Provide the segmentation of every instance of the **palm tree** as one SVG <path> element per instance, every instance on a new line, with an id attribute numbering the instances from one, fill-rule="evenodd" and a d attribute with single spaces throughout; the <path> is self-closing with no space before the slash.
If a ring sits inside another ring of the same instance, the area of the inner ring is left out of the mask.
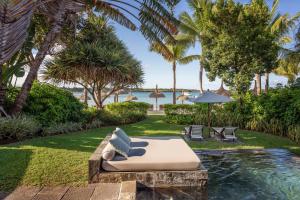
<path id="1" fill-rule="evenodd" d="M 279 66 L 278 68 L 274 70 L 275 74 L 287 77 L 288 79 L 289 84 L 290 84 L 294 83 L 297 77 L 300 73 L 300 27 L 299 27 L 295 37 L 296 41 L 296 43 L 294 49 L 290 50 L 285 50 L 283 53 L 283 57 L 279 62 Z"/>
<path id="2" fill-rule="evenodd" d="M 275 35 L 275 41 L 278 45 L 280 49 L 280 52 L 284 52 L 285 50 L 283 46 L 288 43 L 292 40 L 288 35 L 290 30 L 294 27 L 295 23 L 299 18 L 300 17 L 300 13 L 299 13 L 294 16 L 290 17 L 287 13 L 283 15 L 282 16 L 279 12 L 278 14 L 278 8 L 280 1 L 281 0 L 274 0 L 273 3 L 270 13 L 270 20 L 268 26 L 266 27 L 269 32 Z M 273 68 L 271 65 L 269 70 L 268 68 L 265 73 L 266 82 L 265 86 L 265 90 L 266 94 L 268 92 L 269 84 L 269 75 Z M 256 74 L 257 90 L 256 94 L 260 94 L 262 89 L 261 82 L 261 74 Z M 282 69 L 280 70 L 278 71 L 282 71 Z"/>
<path id="3" fill-rule="evenodd" d="M 288 83 L 290 84 L 294 83 L 297 77 L 300 73 L 300 54 L 296 55 L 297 54 L 289 54 L 287 58 L 281 60 L 278 69 L 277 67 L 274 71 L 275 74 L 283 76 L 287 78 L 288 78 Z"/>
<path id="4" fill-rule="evenodd" d="M 194 12 L 193 16 L 190 16 L 187 12 L 183 12 L 180 16 L 181 25 L 180 26 L 180 30 L 184 33 L 183 38 L 185 40 L 190 43 L 194 45 L 198 42 L 201 45 L 203 27 L 202 25 L 204 22 L 204 15 L 208 14 L 211 10 L 212 9 L 212 5 L 211 1 L 205 0 L 189 0 L 188 2 L 190 7 L 193 11 Z M 200 93 L 204 93 L 203 84 L 203 80 L 204 68 L 202 64 L 201 66 L 201 55 L 199 58 L 200 69 L 199 73 Z"/>
<path id="5" fill-rule="evenodd" d="M 176 104 L 176 72 L 177 64 L 187 64 L 193 61 L 194 60 L 199 59 L 199 55 L 194 55 L 186 56 L 186 53 L 189 47 L 188 45 L 185 45 L 180 42 L 178 42 L 174 44 L 170 44 L 166 42 L 162 47 L 160 43 L 153 43 L 150 48 L 150 50 L 156 52 L 164 57 L 165 60 L 172 64 L 173 78 L 173 104 Z"/>
<path id="6" fill-rule="evenodd" d="M 13 115 L 17 114 L 22 110 L 34 80 L 36 79 L 40 67 L 49 51 L 54 45 L 64 26 L 71 24 L 73 27 L 77 17 L 77 13 L 84 11 L 88 8 L 90 10 L 94 10 L 105 15 L 132 30 L 140 30 L 143 35 L 150 41 L 161 42 L 166 36 L 171 37 L 171 35 L 177 32 L 176 26 L 178 22 L 164 6 L 163 1 L 157 0 L 138 0 L 130 1 L 108 0 L 98 0 L 94 1 L 86 0 L 38 0 L 36 1 L 28 0 L 22 1 L 2 1 L 0 4 L 0 11 L 1 15 L 0 20 L 2 27 L 6 27 L 0 33 L 0 37 L 2 41 L 0 44 L 0 67 L 11 58 L 13 54 L 19 50 L 27 37 L 27 28 L 29 27 L 32 17 L 36 13 L 43 14 L 46 18 L 45 22 L 51 22 L 41 44 L 37 50 L 36 56 L 30 61 L 30 70 L 11 111 Z"/>

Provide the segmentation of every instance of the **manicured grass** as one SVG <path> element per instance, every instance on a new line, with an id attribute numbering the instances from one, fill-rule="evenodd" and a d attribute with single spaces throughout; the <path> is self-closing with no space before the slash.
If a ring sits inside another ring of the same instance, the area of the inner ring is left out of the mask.
<path id="1" fill-rule="evenodd" d="M 87 162 L 89 157 L 103 138 L 115 128 L 113 127 L 106 127 L 77 133 L 41 138 L 37 138 L 9 145 L 0 146 L 0 191 L 9 191 L 20 185 L 54 186 L 55 185 L 82 185 L 87 184 L 87 174 L 88 166 Z M 239 148 L 243 149 L 256 148 L 286 148 L 300 155 L 300 146 L 285 138 L 278 137 L 261 133 L 246 131 L 238 131 L 238 136 L 242 143 L 237 144 L 229 143 L 224 143 L 213 140 L 209 140 L 202 142 L 191 142 L 190 145 L 195 149 L 235 149 Z M 163 116 L 150 116 L 146 121 L 130 125 L 122 127 L 132 136 L 151 136 L 174 135 L 179 135 L 184 126 L 167 124 L 162 121 Z"/>

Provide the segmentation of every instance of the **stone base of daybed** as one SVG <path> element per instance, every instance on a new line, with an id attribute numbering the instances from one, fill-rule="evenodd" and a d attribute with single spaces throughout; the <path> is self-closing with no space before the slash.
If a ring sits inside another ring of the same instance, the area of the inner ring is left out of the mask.
<path id="1" fill-rule="evenodd" d="M 165 188 L 168 187 L 195 187 L 201 190 L 206 190 L 207 185 L 208 175 L 207 170 L 201 167 L 199 169 L 192 171 L 158 171 L 136 172 L 108 172 L 102 169 L 102 158 L 101 154 L 103 149 L 107 144 L 111 136 L 112 135 L 108 135 L 101 143 L 96 150 L 92 155 L 89 160 L 89 183 L 120 183 L 124 181 L 137 181 L 139 187 Z"/>

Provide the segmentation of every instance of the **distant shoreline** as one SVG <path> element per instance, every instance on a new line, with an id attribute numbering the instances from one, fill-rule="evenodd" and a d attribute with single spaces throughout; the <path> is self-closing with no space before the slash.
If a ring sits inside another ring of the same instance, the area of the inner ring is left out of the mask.
<path id="1" fill-rule="evenodd" d="M 156 89 L 154 88 L 136 88 L 131 90 L 133 91 L 131 92 L 152 92 Z M 83 92 L 83 88 L 77 88 L 73 87 L 75 88 L 60 87 L 67 90 L 68 90 L 72 92 Z M 192 89 L 176 89 L 177 92 L 183 92 L 181 91 L 188 92 L 197 92 L 200 90 Z M 159 88 L 159 91 L 162 92 L 173 92 L 173 90 L 171 89 L 163 88 Z"/>

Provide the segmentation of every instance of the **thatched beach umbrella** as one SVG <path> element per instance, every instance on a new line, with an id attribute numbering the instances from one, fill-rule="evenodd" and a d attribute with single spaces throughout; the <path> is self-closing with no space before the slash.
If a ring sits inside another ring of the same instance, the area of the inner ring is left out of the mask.
<path id="1" fill-rule="evenodd" d="M 216 95 L 217 94 L 225 96 L 230 97 L 230 92 L 224 88 L 224 85 L 222 80 L 220 88 L 216 91 Z"/>
<path id="2" fill-rule="evenodd" d="M 137 97 L 130 94 L 130 95 L 127 96 L 125 100 L 126 101 L 134 101 L 139 99 Z"/>
<path id="3" fill-rule="evenodd" d="M 181 95 L 177 97 L 177 100 L 182 101 L 182 105 L 184 102 L 184 101 L 189 100 L 189 96 L 187 94 L 186 96 L 183 90 Z"/>
<path id="4" fill-rule="evenodd" d="M 200 96 L 196 98 L 190 99 L 191 102 L 196 103 L 207 103 L 208 105 L 208 128 L 210 128 L 211 124 L 211 104 L 220 103 L 225 103 L 233 101 L 230 97 L 225 96 L 217 94 L 208 90 L 200 95 Z"/>
<path id="5" fill-rule="evenodd" d="M 156 85 L 156 88 L 154 92 L 150 93 L 149 97 L 151 98 L 155 98 L 156 100 L 156 110 L 160 110 L 158 108 L 158 98 L 165 98 L 165 95 L 163 93 L 159 92 L 158 87 L 158 85 Z"/>

